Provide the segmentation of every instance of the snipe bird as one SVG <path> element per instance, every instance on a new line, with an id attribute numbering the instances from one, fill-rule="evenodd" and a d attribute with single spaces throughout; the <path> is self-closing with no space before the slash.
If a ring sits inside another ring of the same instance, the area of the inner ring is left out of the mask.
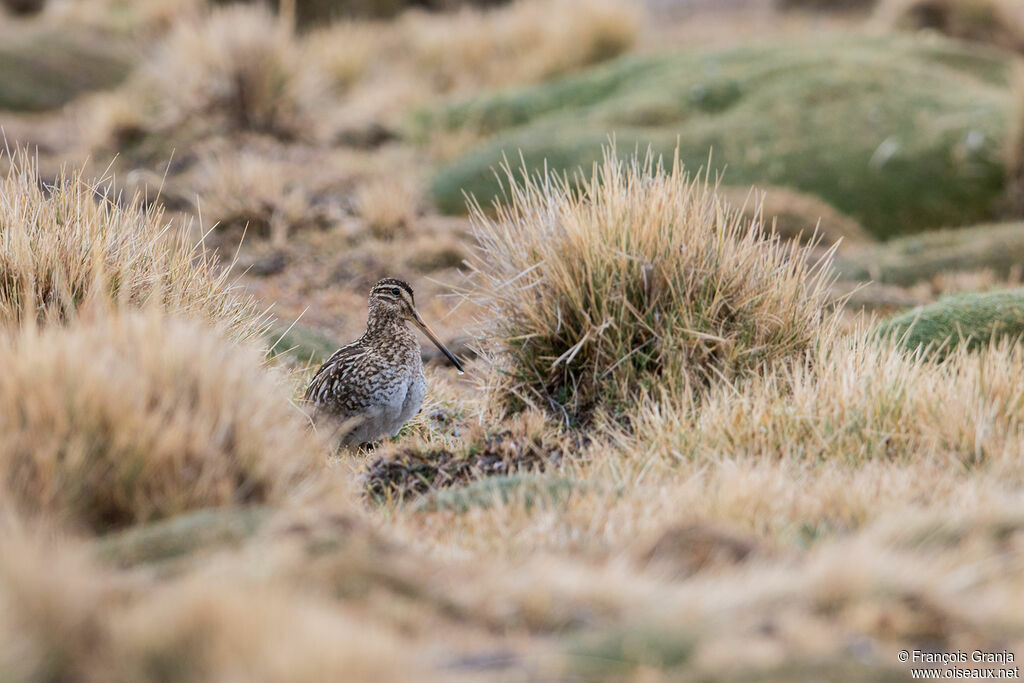
<path id="1" fill-rule="evenodd" d="M 374 442 L 385 436 L 395 436 L 403 425 L 419 411 L 426 392 L 420 345 L 406 321 L 414 322 L 461 373 L 464 367 L 422 319 L 415 307 L 413 291 L 409 284 L 399 279 L 385 278 L 374 284 L 369 296 L 369 314 L 366 331 L 359 339 L 340 348 L 317 371 L 305 393 L 305 400 L 313 405 L 316 418 L 328 417 L 341 424 L 341 444 L 356 445 Z"/>

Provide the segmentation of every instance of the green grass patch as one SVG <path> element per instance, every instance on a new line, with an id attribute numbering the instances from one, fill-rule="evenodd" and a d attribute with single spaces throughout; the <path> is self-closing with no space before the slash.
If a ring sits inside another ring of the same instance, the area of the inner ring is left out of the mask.
<path id="1" fill-rule="evenodd" d="M 651 627 L 621 627 L 579 635 L 572 638 L 565 648 L 566 659 L 573 671 L 587 680 L 620 680 L 628 674 L 639 669 L 652 670 L 669 670 L 684 666 L 693 655 L 696 639 L 689 633 Z"/>
<path id="2" fill-rule="evenodd" d="M 692 170 L 711 163 L 730 185 L 784 185 L 817 196 L 861 222 L 874 235 L 885 238 L 935 227 L 978 223 L 990 217 L 1004 187 L 1002 147 L 1010 101 L 1007 85 L 1009 58 L 1001 53 L 933 37 L 833 37 L 829 40 L 626 57 L 585 72 L 537 86 L 482 96 L 421 115 L 417 126 L 423 135 L 439 129 L 473 128 L 487 136 L 484 142 L 438 172 L 431 187 L 435 201 L 445 212 L 464 212 L 463 190 L 486 204 L 502 190 L 492 171 L 506 155 L 517 161 L 520 152 L 530 169 L 587 170 L 601 158 L 601 145 L 614 135 L 623 154 L 649 146 L 669 157 L 678 140 L 682 161 Z"/>
<path id="3" fill-rule="evenodd" d="M 25 27 L 22 23 L 12 23 L 0 28 L 0 110 L 37 111 L 52 109 L 63 105 L 85 92 L 112 88 L 120 83 L 131 69 L 130 51 L 123 40 L 89 35 L 84 32 L 69 32 Z"/>
<path id="4" fill-rule="evenodd" d="M 202 550 L 236 546 L 253 535 L 269 517 L 269 511 L 265 506 L 206 509 L 180 515 L 161 521 L 139 525 L 104 536 L 97 543 L 98 554 L 104 561 L 124 567 L 165 562 L 187 556 Z"/>
<path id="5" fill-rule="evenodd" d="M 341 346 L 337 341 L 312 328 L 299 325 L 278 324 L 274 326 L 266 333 L 265 338 L 269 346 L 268 356 L 273 357 L 282 355 L 293 359 L 298 363 L 318 366 L 327 360 Z"/>

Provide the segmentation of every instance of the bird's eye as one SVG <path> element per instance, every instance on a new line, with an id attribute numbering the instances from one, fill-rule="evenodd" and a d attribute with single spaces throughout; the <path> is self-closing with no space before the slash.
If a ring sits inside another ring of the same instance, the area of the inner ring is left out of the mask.
<path id="1" fill-rule="evenodd" d="M 395 287 L 391 289 L 391 293 L 396 296 L 397 296 L 400 294 L 400 290 L 396 287 Z"/>

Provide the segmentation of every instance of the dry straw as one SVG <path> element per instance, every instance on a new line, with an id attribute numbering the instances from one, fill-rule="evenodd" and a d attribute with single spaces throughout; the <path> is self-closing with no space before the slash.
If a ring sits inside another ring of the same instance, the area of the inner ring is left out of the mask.
<path id="1" fill-rule="evenodd" d="M 854 332 L 816 350 L 805 362 L 753 379 L 740 387 L 721 384 L 705 400 L 699 413 L 687 413 L 651 403 L 638 412 L 631 437 L 646 445 L 645 451 L 634 453 L 639 458 L 664 457 L 670 461 L 716 462 L 726 458 L 749 458 L 756 461 L 795 460 L 811 463 L 834 462 L 860 466 L 869 461 L 910 463 L 937 462 L 960 471 L 983 464 L 1012 473 L 1020 459 L 1024 425 L 1021 350 L 1004 342 L 975 354 L 959 348 L 940 363 L 929 362 L 919 353 L 908 353 L 887 342 L 874 339 L 864 332 Z"/>
<path id="2" fill-rule="evenodd" d="M 321 87 L 317 69 L 306 59 L 288 24 L 274 16 L 268 8 L 237 5 L 214 9 L 196 20 L 180 22 L 158 47 L 139 74 L 139 84 L 154 109 L 155 125 L 158 129 L 174 129 L 179 135 L 184 132 L 220 134 L 241 131 L 267 134 L 286 139 L 311 137 L 313 133 Z"/>
<path id="3" fill-rule="evenodd" d="M 690 176 L 675 156 L 669 169 L 650 153 L 620 160 L 611 146 L 589 176 L 568 177 L 514 171 L 506 162 L 501 174 L 506 194 L 491 213 L 472 203 L 472 217 L 479 246 L 471 262 L 479 301 L 490 314 L 485 339 L 500 361 L 497 396 L 507 409 L 532 404 L 576 422 L 603 404 L 614 412 L 629 411 L 640 394 L 657 391 L 682 400 L 694 390 L 723 379 L 731 380 L 798 357 L 830 331 L 829 273 L 808 263 L 806 248 L 770 241 L 719 198 L 707 175 Z"/>
<path id="4" fill-rule="evenodd" d="M 223 153 L 204 156 L 197 165 L 194 183 L 202 194 L 202 200 L 198 205 L 199 212 L 207 224 L 214 226 L 218 232 L 233 231 L 239 236 L 250 235 L 260 238 L 269 237 L 276 245 L 284 244 L 293 231 L 315 221 L 314 211 L 306 187 L 295 181 L 296 169 L 286 162 L 274 161 L 250 151 L 235 154 Z"/>
<path id="5" fill-rule="evenodd" d="M 635 4 L 616 0 L 546 0 L 522 0 L 502 9 L 487 11 L 466 7 L 452 16 L 436 16 L 420 13 L 407 14 L 399 20 L 398 29 L 415 70 L 431 80 L 435 89 L 445 91 L 541 80 L 614 57 L 624 52 L 636 42 L 642 22 L 642 12 Z"/>
<path id="6" fill-rule="evenodd" d="M 7 176 L 0 183 L 0 326 L 15 326 L 29 322 L 60 323 L 68 321 L 86 303 L 137 307 L 149 304 L 184 315 L 204 318 L 239 339 L 255 338 L 266 327 L 250 296 L 237 290 L 217 261 L 185 230 L 165 220 L 160 208 L 145 204 L 139 195 L 128 199 L 111 195 L 107 181 L 89 182 L 78 172 L 63 173 L 50 184 L 42 182 L 35 162 L 26 155 L 14 153 Z"/>
<path id="7" fill-rule="evenodd" d="M 124 683 L 142 681 L 249 681 L 295 683 L 345 680 L 380 681 L 413 680 L 415 666 L 429 660 L 409 638 L 387 622 L 387 615 L 368 621 L 366 608 L 351 596 L 352 586 L 376 588 L 373 615 L 381 612 L 380 586 L 416 586 L 413 580 L 395 578 L 393 557 L 373 556 L 350 536 L 333 536 L 337 549 L 321 546 L 301 567 L 303 577 L 286 576 L 286 559 L 297 564 L 308 557 L 268 542 L 237 558 L 184 562 L 173 570 L 131 575 L 98 564 L 93 546 L 53 532 L 49 527 L 18 523 L 0 509 L 0 666 L 4 681 L 78 681 L 82 683 Z M 308 564 L 316 563 L 318 569 L 332 560 L 345 589 L 328 593 L 311 580 Z M 410 604 L 405 592 L 396 607 Z"/>
<path id="8" fill-rule="evenodd" d="M 902 29 L 929 29 L 958 39 L 972 41 L 1017 52 L 1024 51 L 1024 8 L 1015 0 L 881 0 L 876 13 L 878 23 Z"/>
<path id="9" fill-rule="evenodd" d="M 262 502 L 280 503 L 301 489 L 324 455 L 301 412 L 289 402 L 289 384 L 264 367 L 262 349 L 230 343 L 197 323 L 168 319 L 155 311 L 100 316 L 96 321 L 80 321 L 68 328 L 28 329 L 0 340 L 5 369 L 0 378 L 0 484 L 22 511 L 64 520 L 97 530 L 169 516 L 196 508 Z"/>
<path id="10" fill-rule="evenodd" d="M 389 240 L 406 235 L 410 232 L 416 219 L 422 201 L 418 187 L 413 181 L 393 175 L 369 180 L 359 186 L 356 195 L 356 205 L 359 212 L 371 234 L 381 239 Z"/>

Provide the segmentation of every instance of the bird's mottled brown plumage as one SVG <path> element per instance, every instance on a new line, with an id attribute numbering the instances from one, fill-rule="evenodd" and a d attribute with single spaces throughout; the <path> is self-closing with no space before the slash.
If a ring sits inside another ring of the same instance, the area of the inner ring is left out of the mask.
<path id="1" fill-rule="evenodd" d="M 421 328 L 461 371 L 460 363 L 438 340 L 416 311 L 412 289 L 406 282 L 392 278 L 385 278 L 376 283 L 370 293 L 367 329 L 359 339 L 339 349 L 317 371 L 305 393 L 305 400 L 314 406 L 316 418 L 328 417 L 342 424 L 342 444 L 359 444 L 374 441 L 384 436 L 394 436 L 405 422 L 418 412 L 424 398 L 426 388 L 419 343 L 406 322 L 411 320 Z"/>

